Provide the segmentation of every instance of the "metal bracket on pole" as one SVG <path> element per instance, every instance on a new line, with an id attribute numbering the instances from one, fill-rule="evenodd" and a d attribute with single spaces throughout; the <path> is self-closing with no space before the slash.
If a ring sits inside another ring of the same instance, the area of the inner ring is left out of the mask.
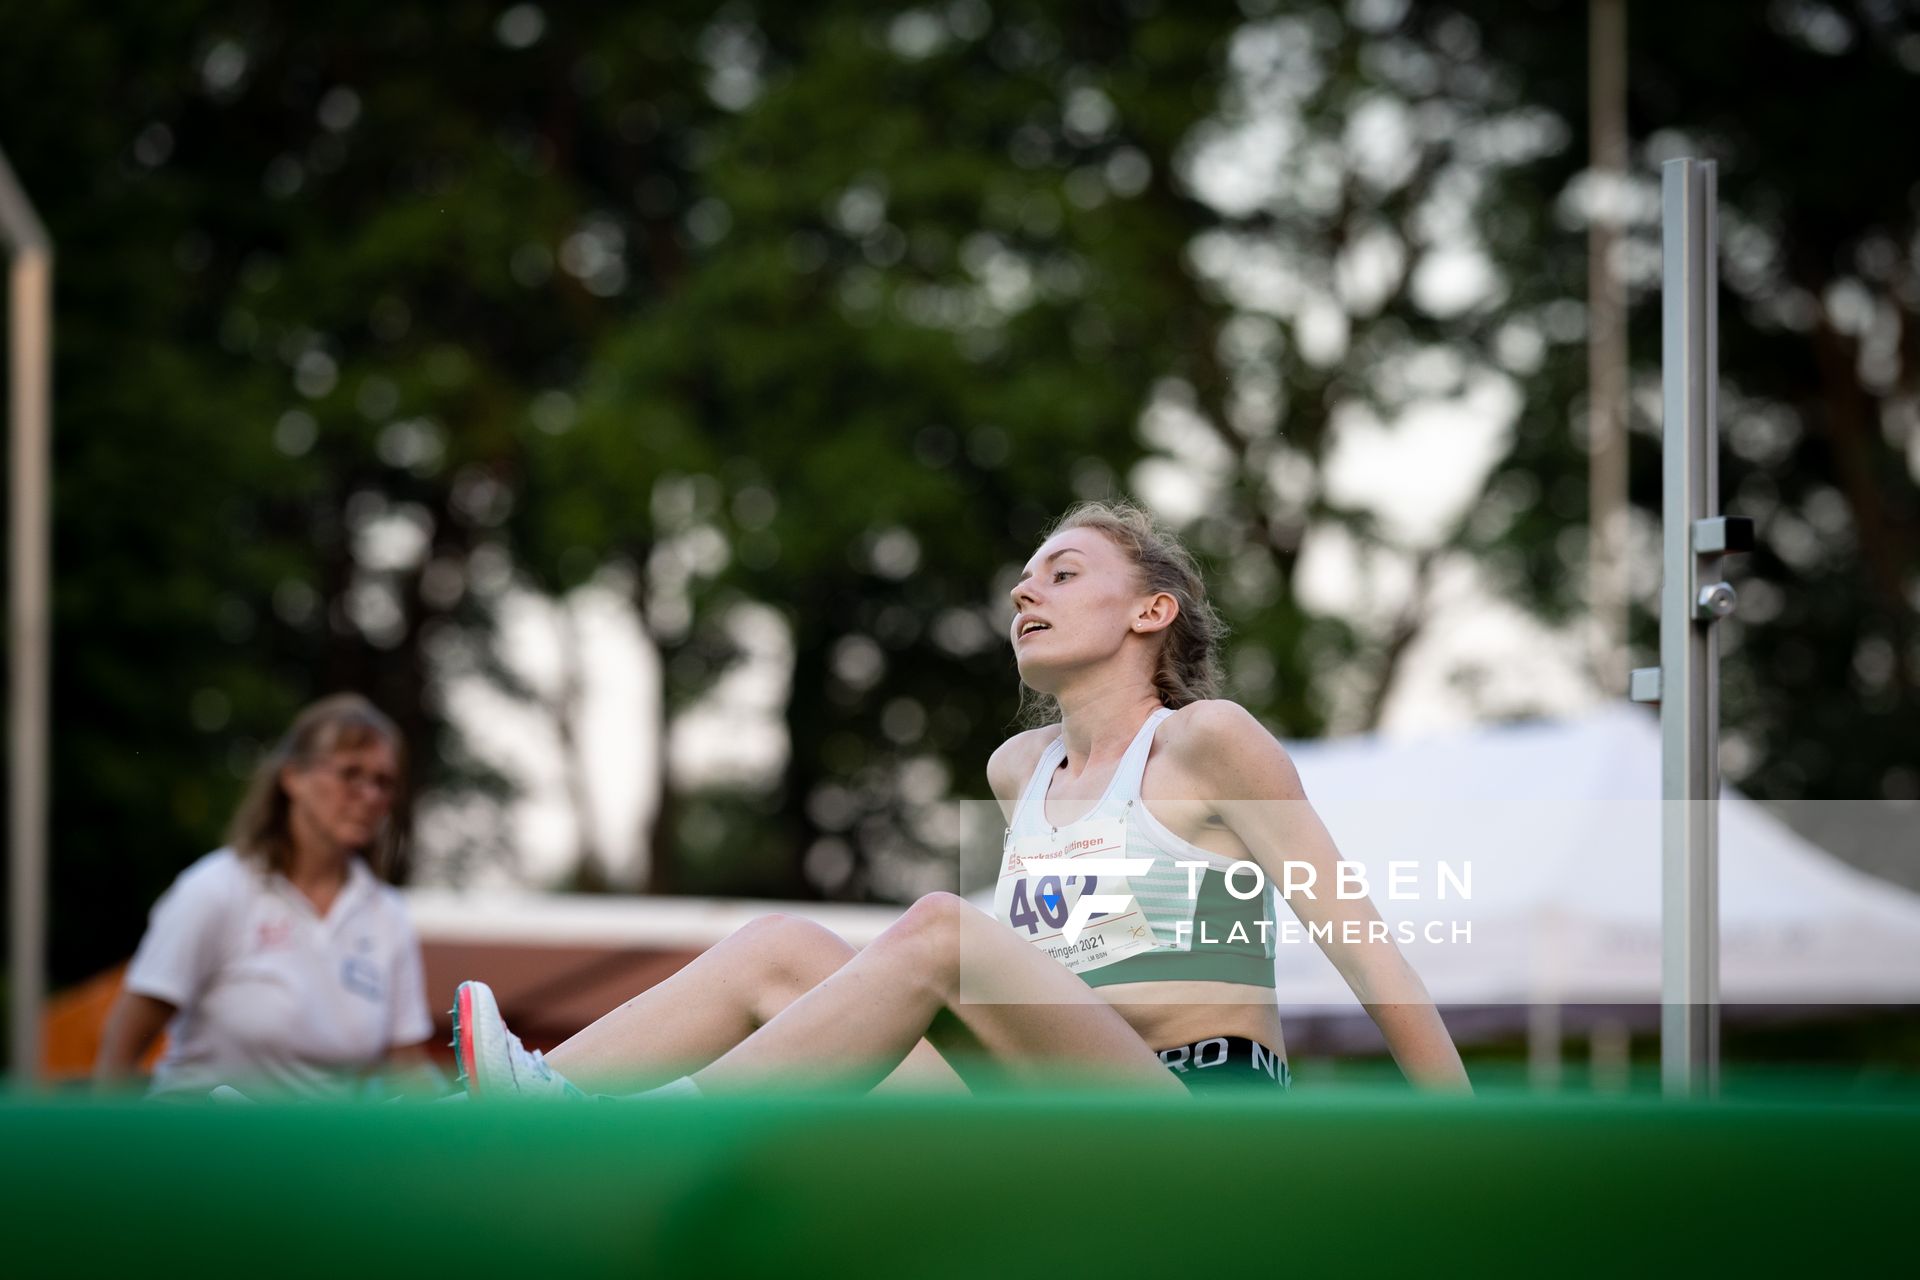
<path id="1" fill-rule="evenodd" d="M 1751 518 L 1722 516 L 1696 520 L 1692 526 L 1692 559 L 1689 564 L 1689 597 L 1692 601 L 1692 615 L 1696 620 L 1709 623 L 1731 615 L 1737 604 L 1737 594 L 1732 585 L 1723 581 L 1705 582 L 1699 568 L 1708 558 L 1749 551 L 1754 548 L 1754 527 Z M 1661 667 L 1636 668 L 1630 673 L 1629 698 L 1633 702 L 1657 705 L 1661 702 Z"/>
<path id="2" fill-rule="evenodd" d="M 1717 291 L 1716 166 L 1711 162 L 1678 158 L 1663 165 L 1663 584 L 1661 601 L 1660 668 L 1635 671 L 1631 690 L 1636 701 L 1657 701 L 1661 707 L 1663 778 L 1662 1080 L 1667 1094 L 1709 1096 L 1719 1088 L 1719 1030 L 1717 815 L 1720 779 L 1718 760 L 1718 650 L 1712 623 L 1732 613 L 1737 597 L 1720 572 L 1723 556 L 1753 547 L 1752 522 L 1719 516 L 1717 405 Z"/>
<path id="3" fill-rule="evenodd" d="M 32 1086 L 40 1076 L 40 1022 L 45 984 L 48 678 L 49 648 L 49 454 L 52 329 L 52 241 L 0 153 L 0 241 L 11 250 L 9 347 L 10 417 L 9 534 L 10 565 L 9 680 L 9 931 L 10 1061 L 14 1083 Z"/>

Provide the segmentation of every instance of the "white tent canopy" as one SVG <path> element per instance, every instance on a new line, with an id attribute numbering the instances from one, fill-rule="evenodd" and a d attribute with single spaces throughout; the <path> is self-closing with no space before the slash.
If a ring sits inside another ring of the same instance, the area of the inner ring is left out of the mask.
<path id="1" fill-rule="evenodd" d="M 1384 919 L 1420 933 L 1402 947 L 1437 1004 L 1656 1004 L 1660 998 L 1661 882 L 1660 736 L 1655 718 L 1635 706 L 1610 706 L 1581 719 L 1487 727 L 1399 743 L 1372 737 L 1288 744 L 1308 794 L 1346 859 L 1365 865 L 1372 898 Z M 1721 990 L 1725 1003 L 1796 1004 L 1920 1003 L 1920 896 L 1848 866 L 1806 840 L 1754 802 L 1726 787 L 1720 811 Z M 1353 1009 L 1353 994 L 1311 940 L 1281 938 L 1277 968 L 1279 1001 L 1294 1009 Z M 1393 901 L 1387 893 L 1388 860 L 1413 862 L 1417 899 Z M 1469 878 L 1470 898 L 1439 897 L 1435 863 L 1444 860 Z M 1450 941 L 1455 924 L 1465 924 L 1468 938 Z"/>

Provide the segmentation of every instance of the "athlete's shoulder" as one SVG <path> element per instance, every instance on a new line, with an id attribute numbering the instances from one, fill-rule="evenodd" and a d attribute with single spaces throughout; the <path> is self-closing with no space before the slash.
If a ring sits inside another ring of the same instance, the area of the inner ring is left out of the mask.
<path id="1" fill-rule="evenodd" d="M 1181 706 L 1169 717 L 1163 732 L 1168 738 L 1195 746 L 1274 737 L 1255 716 L 1240 704 L 1228 699 L 1200 699 Z"/>
<path id="2" fill-rule="evenodd" d="M 987 766 L 988 781 L 994 795 L 1006 805 L 1011 805 L 1047 747 L 1061 735 L 1062 727 L 1058 722 L 1019 732 L 1006 740 L 990 756 Z"/>
<path id="3" fill-rule="evenodd" d="M 1276 736 L 1255 716 L 1238 703 L 1225 699 L 1203 699 L 1184 705 L 1168 718 L 1166 726 L 1166 749 L 1183 770 L 1208 781 L 1216 795 L 1246 799 L 1298 798 L 1303 792 L 1293 763 Z"/>

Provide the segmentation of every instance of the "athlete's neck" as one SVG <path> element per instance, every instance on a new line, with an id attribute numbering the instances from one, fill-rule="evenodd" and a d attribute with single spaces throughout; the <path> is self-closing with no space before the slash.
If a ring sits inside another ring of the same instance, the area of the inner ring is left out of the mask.
<path id="1" fill-rule="evenodd" d="M 1057 696 L 1062 710 L 1062 736 L 1067 748 L 1064 766 L 1071 777 L 1078 777 L 1091 766 L 1117 760 L 1124 754 L 1148 717 L 1162 705 L 1151 689 L 1143 690 L 1137 681 L 1127 680 L 1061 691 Z"/>

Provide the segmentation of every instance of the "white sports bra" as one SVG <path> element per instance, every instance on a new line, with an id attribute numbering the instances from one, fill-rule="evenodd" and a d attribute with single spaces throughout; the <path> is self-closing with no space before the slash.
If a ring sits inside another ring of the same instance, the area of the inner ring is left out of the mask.
<path id="1" fill-rule="evenodd" d="M 1155 947 L 1081 975 L 1092 987 L 1143 981 L 1220 981 L 1273 988 L 1277 898 L 1270 882 L 1261 894 L 1244 901 L 1226 892 L 1225 878 L 1234 861 L 1179 838 L 1154 817 L 1140 800 L 1140 787 L 1157 726 L 1174 712 L 1164 707 L 1149 715 L 1120 761 L 1104 793 L 1078 821 L 1115 817 L 1124 821 L 1126 857 L 1153 860 L 1150 871 L 1130 877 L 1131 894 L 1151 925 Z M 1045 796 L 1051 779 L 1066 755 L 1064 737 L 1058 737 L 1044 750 L 1013 811 L 1003 847 L 1002 876 L 1007 872 L 1006 859 L 1018 838 L 1049 835 L 1059 829 L 1045 817 Z M 1189 870 L 1176 863 L 1206 863 L 1198 875 L 1198 893 L 1190 892 Z"/>

